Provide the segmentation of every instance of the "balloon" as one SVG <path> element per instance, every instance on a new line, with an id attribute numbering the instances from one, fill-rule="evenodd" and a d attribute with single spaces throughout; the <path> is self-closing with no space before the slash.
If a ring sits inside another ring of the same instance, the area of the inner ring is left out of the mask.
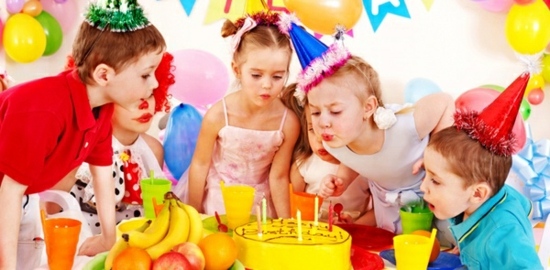
<path id="1" fill-rule="evenodd" d="M 15 61 L 22 63 L 28 63 L 36 60 L 41 57 L 46 47 L 46 36 L 43 28 L 37 20 L 31 16 L 23 13 L 19 13 L 9 17 L 4 28 L 3 43 L 7 54 Z"/>
<path id="2" fill-rule="evenodd" d="M 544 87 L 544 79 L 542 75 L 543 74 L 538 73 L 540 74 L 535 74 L 531 75 L 531 76 L 526 87 L 525 94 L 525 96 L 529 96 L 528 95 L 533 89 L 542 88 Z"/>
<path id="3" fill-rule="evenodd" d="M 538 89 L 533 89 L 529 94 L 527 98 L 530 104 L 531 103 L 533 105 L 539 105 L 544 99 L 544 93 L 542 89 L 540 88 L 536 88 Z"/>
<path id="4" fill-rule="evenodd" d="M 520 107 L 519 111 L 522 116 L 523 120 L 525 121 L 529 118 L 531 111 L 531 107 L 529 103 L 526 99 L 523 99 L 521 104 Z M 478 88 L 483 88 L 495 90 L 499 92 L 501 92 L 505 90 L 505 88 L 499 85 L 487 84 L 488 85 L 483 85 Z"/>
<path id="5" fill-rule="evenodd" d="M 408 82 L 405 87 L 405 103 L 416 103 L 420 99 L 432 93 L 441 92 L 441 90 L 437 84 L 430 80 L 425 78 L 415 78 Z"/>
<path id="6" fill-rule="evenodd" d="M 533 54 L 543 51 L 550 41 L 550 9 L 540 0 L 536 0 L 532 4 L 526 5 L 513 5 L 508 14 L 506 20 L 505 30 L 507 41 L 516 52 L 523 54 Z"/>
<path id="7" fill-rule="evenodd" d="M 455 105 L 457 110 L 474 110 L 480 112 L 492 102 L 496 99 L 499 94 L 499 92 L 492 89 L 480 88 L 475 88 L 465 92 L 458 97 L 455 101 Z M 514 125 L 512 129 L 517 141 L 514 151 L 515 154 L 522 149 L 526 141 L 526 134 L 523 120 L 522 119 L 522 115 L 518 114 Z"/>
<path id="8" fill-rule="evenodd" d="M 522 103 L 521 103 L 519 111 L 522 116 L 523 120 L 526 121 L 529 117 L 531 112 L 531 108 L 530 104 L 526 98 L 522 99 Z"/>
<path id="9" fill-rule="evenodd" d="M 14 14 L 19 13 L 22 9 L 25 2 L 24 0 L 6 0 L 7 11 L 12 14 Z"/>
<path id="10" fill-rule="evenodd" d="M 23 5 L 23 7 L 22 12 L 29 15 L 34 17 L 39 15 L 42 11 L 42 5 L 39 1 L 35 0 L 31 0 L 27 2 Z"/>
<path id="11" fill-rule="evenodd" d="M 509 11 L 510 8 L 514 2 L 513 0 L 482 0 L 484 1 L 479 1 L 478 4 L 484 9 L 488 11 L 500 13 L 504 13 Z"/>
<path id="12" fill-rule="evenodd" d="M 34 18 L 43 26 L 46 37 L 46 46 L 45 50 L 43 54 L 44 56 L 48 56 L 53 54 L 61 47 L 63 38 L 63 33 L 60 25 L 55 18 L 45 11 L 44 11 Z"/>
<path id="13" fill-rule="evenodd" d="M 549 54 L 545 54 L 542 60 L 542 69 L 541 74 L 545 82 L 550 82 L 550 56 Z"/>
<path id="14" fill-rule="evenodd" d="M 167 166 L 172 175 L 176 179 L 180 179 L 180 178 L 190 165 L 195 148 L 202 121 L 202 117 L 198 111 L 193 106 L 182 103 L 171 111 L 164 137 L 164 159 Z"/>
<path id="15" fill-rule="evenodd" d="M 56 19 L 61 26 L 63 33 L 67 33 L 76 25 L 78 25 L 78 21 L 80 12 L 78 9 L 77 2 L 79 0 L 68 0 L 61 2 L 54 0 L 41 0 L 42 5 L 44 10 L 46 11 Z"/>
<path id="16" fill-rule="evenodd" d="M 193 49 L 175 51 L 173 54 L 174 58 L 173 62 L 176 68 L 174 72 L 175 79 L 175 83 L 169 90 L 172 96 L 183 102 L 188 103 L 194 106 L 205 106 L 214 103 L 223 97 L 229 86 L 229 74 L 227 69 L 223 62 L 215 56 L 205 51 Z"/>
<path id="17" fill-rule="evenodd" d="M 4 24 L 1 18 L 0 19 L 0 38 L 4 37 L 3 36 Z M 2 43 L 0 39 L 0 48 L 2 44 Z"/>
<path id="18" fill-rule="evenodd" d="M 285 5 L 290 11 L 295 13 L 296 15 L 305 26 L 318 33 L 328 35 L 333 35 L 336 31 L 336 25 L 342 25 L 345 29 L 350 30 L 359 20 L 363 11 L 363 5 L 361 0 L 284 0 Z"/>
<path id="19" fill-rule="evenodd" d="M 515 3 L 521 5 L 525 5 L 530 4 L 534 2 L 534 0 L 514 0 Z"/>

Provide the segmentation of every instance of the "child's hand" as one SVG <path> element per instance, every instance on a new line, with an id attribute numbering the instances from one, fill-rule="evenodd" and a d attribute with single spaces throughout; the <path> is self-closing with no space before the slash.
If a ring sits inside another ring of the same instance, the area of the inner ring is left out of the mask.
<path id="1" fill-rule="evenodd" d="M 324 198 L 326 198 L 332 196 L 337 196 L 341 195 L 344 191 L 345 189 L 343 185 L 343 180 L 334 175 L 330 174 L 323 178 L 318 195 Z"/>
<path id="2" fill-rule="evenodd" d="M 101 234 L 97 235 L 95 235 L 86 239 L 81 246 L 78 252 L 78 255 L 93 256 L 94 256 L 99 253 L 110 250 L 110 249 L 113 244 L 114 243 L 107 243 L 107 242 Z"/>
<path id="3" fill-rule="evenodd" d="M 333 223 L 338 224 L 353 224 L 355 220 L 354 219 L 351 215 L 345 212 L 342 212 L 340 215 L 340 220 L 339 222 L 338 217 L 333 217 Z"/>
<path id="4" fill-rule="evenodd" d="M 412 172 L 413 174 L 417 174 L 423 167 L 423 158 L 420 159 L 413 164 Z"/>

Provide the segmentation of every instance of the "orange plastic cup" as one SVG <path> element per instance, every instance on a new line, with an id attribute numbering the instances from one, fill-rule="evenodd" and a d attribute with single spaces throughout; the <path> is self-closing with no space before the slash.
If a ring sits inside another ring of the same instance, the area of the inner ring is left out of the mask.
<path id="1" fill-rule="evenodd" d="M 290 204 L 291 212 L 292 216 L 296 219 L 297 210 L 300 210 L 302 220 L 314 221 L 315 205 L 315 199 L 316 195 L 304 192 L 294 192 L 290 184 Z M 318 196 L 318 207 L 320 208 L 323 202 L 323 198 Z M 321 209 L 317 209 L 318 212 Z"/>
<path id="2" fill-rule="evenodd" d="M 54 270 L 71 270 L 73 265 L 81 228 L 81 223 L 79 220 L 68 218 L 53 218 L 49 219 L 45 219 L 43 226 L 48 265 L 49 269 Z"/>

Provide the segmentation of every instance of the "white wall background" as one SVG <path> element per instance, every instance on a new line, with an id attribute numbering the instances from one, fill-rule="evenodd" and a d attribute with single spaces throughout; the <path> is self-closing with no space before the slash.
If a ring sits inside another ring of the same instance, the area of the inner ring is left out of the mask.
<path id="1" fill-rule="evenodd" d="M 486 11 L 470 0 L 435 0 L 431 10 L 427 10 L 420 0 L 406 0 L 411 19 L 400 17 L 389 14 L 375 33 L 372 29 L 364 11 L 360 20 L 354 28 L 354 38 L 346 36 L 345 43 L 353 53 L 365 58 L 378 70 L 382 81 L 385 102 L 404 102 L 404 87 L 409 80 L 418 77 L 424 77 L 430 79 L 456 98 L 465 91 L 485 84 L 508 85 L 523 71 L 523 67 L 506 41 L 504 30 L 506 15 Z M 223 20 L 206 25 L 203 24 L 209 2 L 208 0 L 197 0 L 191 15 L 187 16 L 178 0 L 139 0 L 152 21 L 163 34 L 167 42 L 169 52 L 184 49 L 200 49 L 205 50 L 219 57 L 229 68 L 230 58 L 227 43 L 219 35 Z M 70 51 L 72 41 L 77 28 L 77 24 L 70 33 L 65 33 L 63 44 L 60 50 L 52 56 L 42 58 L 30 64 L 22 64 L 11 61 L 2 50 L 0 54 L 0 65 L 4 64 L 10 74 L 17 82 L 21 82 L 47 75 L 55 74 L 61 70 L 65 61 L 65 57 Z M 550 127 L 545 120 L 550 114 L 550 96 L 543 103 L 533 107 L 529 121 L 535 140 L 550 138 Z M 0 0 L 1 15 L 2 21 L 6 22 L 5 0 Z M 66 0 L 77 1 L 81 14 L 87 4 L 87 0 Z M 300 64 L 294 58 L 291 72 L 296 75 Z M 330 43 L 330 37 L 324 37 L 323 41 Z M 545 93 L 550 88 L 547 82 Z"/>

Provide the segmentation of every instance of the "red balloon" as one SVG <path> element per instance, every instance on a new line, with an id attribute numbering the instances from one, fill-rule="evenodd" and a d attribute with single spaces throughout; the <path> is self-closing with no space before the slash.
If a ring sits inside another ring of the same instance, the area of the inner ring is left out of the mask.
<path id="1" fill-rule="evenodd" d="M 542 89 L 541 88 L 537 88 L 530 91 L 527 98 L 528 102 L 533 105 L 539 105 L 544 99 L 544 93 Z"/>
<path id="2" fill-rule="evenodd" d="M 468 110 L 466 111 L 475 110 L 480 112 L 492 102 L 495 100 L 500 93 L 496 90 L 485 88 L 475 88 L 465 92 L 458 97 L 455 101 L 455 105 L 457 110 Z M 521 113 L 518 113 L 516 120 L 512 129 L 512 132 L 515 136 L 517 140 L 517 143 L 513 152 L 516 153 L 522 149 L 526 141 L 526 134 L 524 124 Z"/>
<path id="3" fill-rule="evenodd" d="M 533 0 L 514 0 L 515 3 L 521 5 L 525 5 L 530 4 L 535 1 Z"/>

